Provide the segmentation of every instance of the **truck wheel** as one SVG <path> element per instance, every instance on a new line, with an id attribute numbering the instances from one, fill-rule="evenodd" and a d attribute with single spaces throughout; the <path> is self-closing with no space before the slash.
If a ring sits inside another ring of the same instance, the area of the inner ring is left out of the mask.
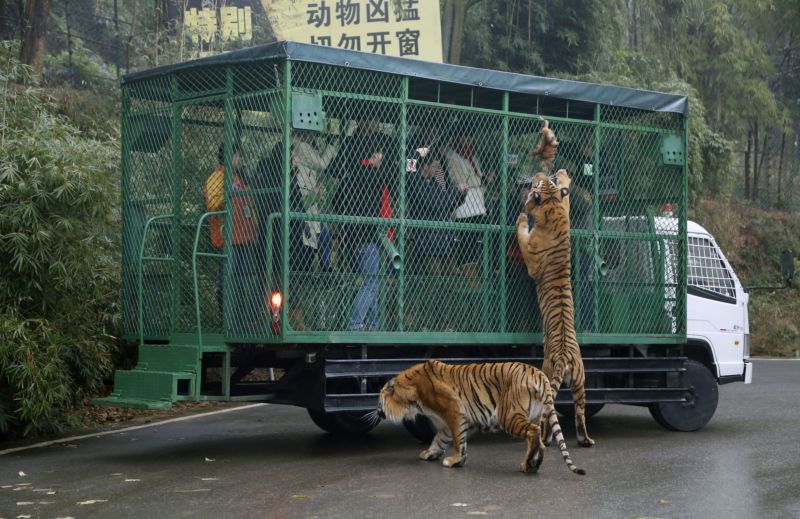
<path id="1" fill-rule="evenodd" d="M 347 412 L 326 413 L 322 411 L 307 409 L 308 414 L 312 420 L 319 428 L 333 435 L 341 436 L 350 435 L 362 435 L 367 433 L 376 427 L 378 423 L 370 420 L 365 416 L 370 412 L 353 411 Z"/>
<path id="2" fill-rule="evenodd" d="M 649 405 L 650 412 L 654 419 L 663 427 L 670 430 L 685 432 L 695 431 L 707 424 L 715 412 L 718 402 L 718 388 L 715 378 L 707 368 L 699 362 L 692 360 L 687 360 L 685 364 L 686 371 L 683 375 L 683 381 L 687 388 L 687 402 L 655 403 Z"/>
<path id="3" fill-rule="evenodd" d="M 404 419 L 403 424 L 407 431 L 416 439 L 425 444 L 430 444 L 432 441 L 437 431 L 430 419 L 425 416 L 419 415 L 412 419 Z"/>
<path id="4" fill-rule="evenodd" d="M 557 404 L 555 407 L 559 415 L 570 421 L 574 421 L 575 411 L 574 404 Z M 591 418 L 602 410 L 605 404 L 586 404 L 585 409 L 585 417 L 587 420 Z"/>

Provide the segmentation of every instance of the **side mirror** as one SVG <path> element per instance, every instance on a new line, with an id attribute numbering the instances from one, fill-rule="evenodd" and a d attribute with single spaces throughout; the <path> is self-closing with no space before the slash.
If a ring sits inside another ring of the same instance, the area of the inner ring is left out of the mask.
<path id="1" fill-rule="evenodd" d="M 781 279 L 785 282 L 787 286 L 793 286 L 793 280 L 795 273 L 795 254 L 793 250 L 788 249 L 781 252 L 780 263 Z"/>

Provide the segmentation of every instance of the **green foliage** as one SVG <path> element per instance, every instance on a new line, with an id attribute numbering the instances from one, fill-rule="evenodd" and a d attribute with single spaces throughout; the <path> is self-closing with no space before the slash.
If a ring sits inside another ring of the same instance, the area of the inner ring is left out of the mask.
<path id="1" fill-rule="evenodd" d="M 690 218 L 698 222 L 713 234 L 745 287 L 752 286 L 781 286 L 779 260 L 780 252 L 788 248 L 800 252 L 800 215 L 775 211 L 768 211 L 746 206 L 736 202 L 721 203 L 704 199 L 690 211 Z M 753 355 L 782 356 L 795 356 L 800 338 L 800 290 L 797 286 L 798 278 L 796 274 L 794 288 L 776 290 L 760 289 L 749 290 L 750 298 L 749 311 L 751 351 Z"/>
<path id="2" fill-rule="evenodd" d="M 28 434 L 46 432 L 68 424 L 64 410 L 86 392 L 95 391 L 110 368 L 109 355 L 115 344 L 112 333 L 117 312 L 118 273 L 117 144 L 86 138 L 63 116 L 56 114 L 56 107 L 30 79 L 30 71 L 16 62 L 9 44 L 0 48 L 0 88 L 4 103 L 0 112 L 0 360 L 0 387 L 0 432 Z"/>

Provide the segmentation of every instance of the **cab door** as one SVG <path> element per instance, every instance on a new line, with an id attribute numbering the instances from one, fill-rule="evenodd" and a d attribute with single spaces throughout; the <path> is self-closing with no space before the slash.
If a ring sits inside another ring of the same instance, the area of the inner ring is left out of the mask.
<path id="1" fill-rule="evenodd" d="M 741 374 L 744 348 L 744 336 L 746 332 L 746 309 L 747 299 L 732 269 L 721 251 L 710 235 L 688 235 L 687 334 L 689 338 L 701 339 L 711 344 L 718 370 L 718 377 Z"/>

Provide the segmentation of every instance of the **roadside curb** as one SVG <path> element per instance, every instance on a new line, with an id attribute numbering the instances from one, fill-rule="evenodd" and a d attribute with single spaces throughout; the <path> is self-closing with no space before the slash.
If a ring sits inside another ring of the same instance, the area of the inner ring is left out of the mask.
<path id="1" fill-rule="evenodd" d="M 91 438 L 95 438 L 125 432 L 142 429 L 204 417 L 270 405 L 265 402 L 247 405 L 206 412 L 178 417 L 155 422 L 121 428 L 56 439 L 37 443 L 29 445 L 0 450 L 0 456 L 31 449 L 40 448 L 58 444 Z"/>

